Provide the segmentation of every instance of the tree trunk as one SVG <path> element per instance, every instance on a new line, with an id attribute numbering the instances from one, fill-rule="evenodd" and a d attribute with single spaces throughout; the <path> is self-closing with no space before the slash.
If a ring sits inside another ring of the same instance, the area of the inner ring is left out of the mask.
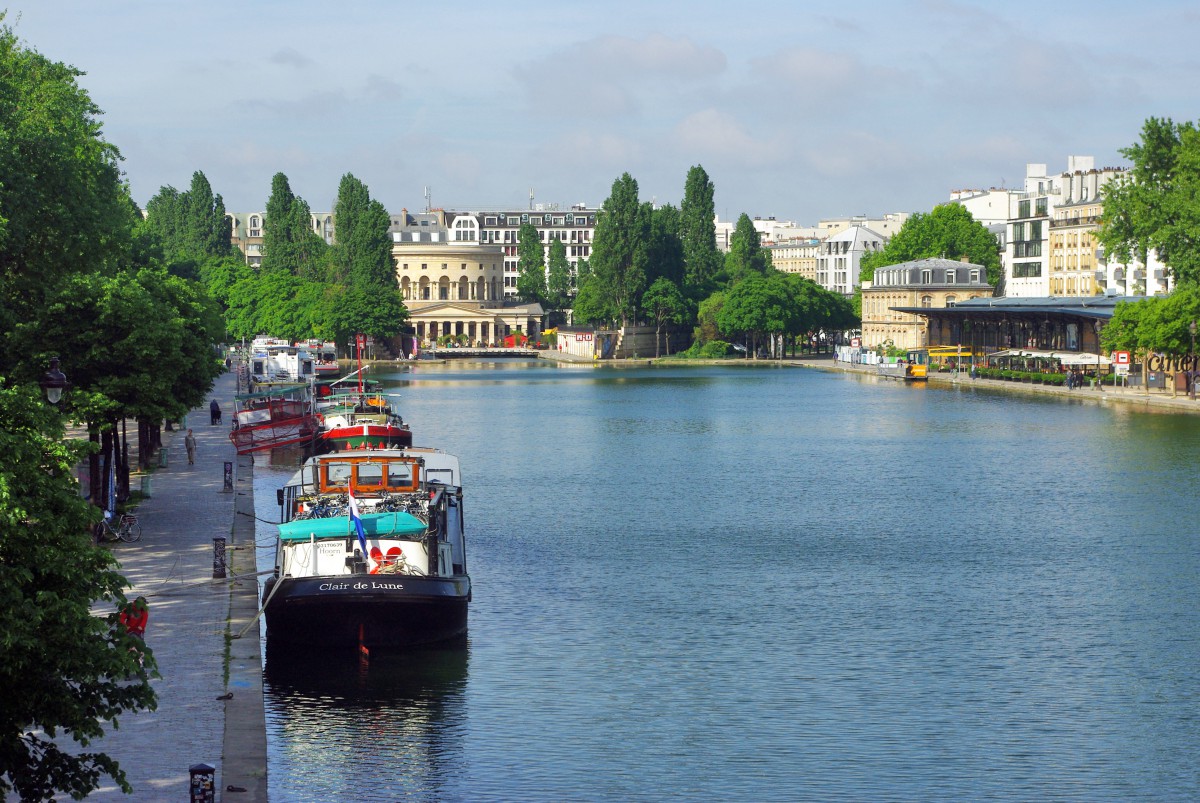
<path id="1" fill-rule="evenodd" d="M 101 492 L 101 473 L 100 450 L 94 448 L 89 456 L 89 499 L 94 506 L 103 507 L 103 496 Z M 88 422 L 89 441 L 94 444 L 100 444 L 100 436 L 97 425 L 93 422 Z"/>

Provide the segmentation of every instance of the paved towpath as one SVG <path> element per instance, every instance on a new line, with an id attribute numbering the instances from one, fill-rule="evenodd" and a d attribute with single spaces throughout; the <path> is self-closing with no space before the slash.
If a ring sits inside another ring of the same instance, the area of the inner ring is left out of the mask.
<path id="1" fill-rule="evenodd" d="M 1174 393 L 1168 389 L 1145 389 L 1104 386 L 1103 390 L 1090 385 L 1080 388 L 1069 389 L 1064 385 L 1041 385 L 992 379 L 971 379 L 966 370 L 956 374 L 945 372 L 930 374 L 928 381 L 930 385 L 950 385 L 967 388 L 1025 394 L 1049 395 L 1102 404 L 1117 404 L 1157 411 L 1200 414 L 1200 400 L 1191 399 L 1185 392 Z M 816 355 L 781 361 L 782 363 L 871 376 L 881 381 L 898 381 L 894 378 L 880 376 L 875 366 L 853 364 L 834 361 L 831 355 Z"/>
<path id="2" fill-rule="evenodd" d="M 232 372 L 219 377 L 208 399 L 217 398 L 226 416 L 223 425 L 210 425 L 207 403 L 190 413 L 182 430 L 162 433 L 169 465 L 150 474 L 149 497 L 136 508 L 144 530 L 141 542 L 109 544 L 131 586 L 126 595 L 148 597 L 150 616 L 145 640 L 153 650 L 162 679 L 153 681 L 158 698 L 158 710 L 122 716 L 120 725 L 92 746 L 118 759 L 134 788 L 133 796 L 126 796 L 109 780 L 88 800 L 181 801 L 189 800 L 189 767 L 203 763 L 215 768 L 216 801 L 266 801 L 266 742 L 261 683 L 261 664 L 257 626 L 252 626 L 246 638 L 230 642 L 228 684 L 225 678 L 227 634 L 239 633 L 257 612 L 257 580 L 254 575 L 252 459 L 238 457 L 228 438 L 235 382 Z M 214 537 L 227 540 L 228 579 L 214 579 Z M 198 443 L 195 465 L 188 465 L 183 442 L 188 425 L 193 429 Z M 234 465 L 233 491 L 225 490 L 224 463 Z"/>

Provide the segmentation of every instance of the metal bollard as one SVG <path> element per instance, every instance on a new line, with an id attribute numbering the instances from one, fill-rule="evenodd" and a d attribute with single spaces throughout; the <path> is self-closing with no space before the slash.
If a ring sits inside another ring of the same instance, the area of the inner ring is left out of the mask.
<path id="1" fill-rule="evenodd" d="M 230 461 L 225 461 L 224 464 L 223 487 L 223 492 L 233 492 L 233 463 Z"/>
<path id="2" fill-rule="evenodd" d="M 215 803 L 215 768 L 206 764 L 196 764 L 189 767 L 190 803 Z"/>
<path id="3" fill-rule="evenodd" d="M 213 537 L 214 546 L 213 563 L 213 579 L 222 579 L 226 577 L 226 539 L 223 537 Z"/>

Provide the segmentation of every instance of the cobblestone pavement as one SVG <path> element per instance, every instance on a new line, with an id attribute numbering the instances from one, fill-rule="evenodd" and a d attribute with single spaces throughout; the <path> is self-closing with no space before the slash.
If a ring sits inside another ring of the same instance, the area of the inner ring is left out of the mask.
<path id="1" fill-rule="evenodd" d="M 216 800 L 266 801 L 265 727 L 262 712 L 261 665 L 257 626 L 245 639 L 232 642 L 229 683 L 225 679 L 226 633 L 238 633 L 257 612 L 257 583 L 254 576 L 251 459 L 238 457 L 228 437 L 235 387 L 234 375 L 228 372 L 217 379 L 209 398 L 216 398 L 225 414 L 223 424 L 210 425 L 207 404 L 189 414 L 183 428 L 162 434 L 169 464 L 148 475 L 150 496 L 136 508 L 144 530 L 140 542 L 109 544 L 131 586 L 126 595 L 148 597 L 150 617 L 145 640 L 156 658 L 161 679 L 153 681 L 158 698 L 158 710 L 123 716 L 94 747 L 118 759 L 135 791 L 126 797 L 110 780 L 90 796 L 88 800 L 181 801 L 189 800 L 189 767 L 204 763 L 216 769 Z M 226 538 L 230 570 L 243 574 L 214 580 L 214 538 Z M 182 441 L 190 425 L 198 443 L 195 465 L 189 465 Z M 234 465 L 233 491 L 225 490 L 224 463 Z M 235 515 L 235 507 L 250 512 L 250 516 Z M 224 791 L 231 785 L 245 791 Z M 232 700 L 219 699 L 232 692 Z"/>

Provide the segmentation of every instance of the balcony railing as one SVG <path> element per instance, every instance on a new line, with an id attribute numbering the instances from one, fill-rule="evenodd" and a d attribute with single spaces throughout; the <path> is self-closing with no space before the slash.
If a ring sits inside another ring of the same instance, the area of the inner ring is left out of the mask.
<path id="1" fill-rule="evenodd" d="M 1052 219 L 1050 222 L 1050 228 L 1058 228 L 1072 226 L 1091 225 L 1100 223 L 1100 217 L 1093 215 L 1091 216 L 1076 216 L 1060 219 Z"/>

